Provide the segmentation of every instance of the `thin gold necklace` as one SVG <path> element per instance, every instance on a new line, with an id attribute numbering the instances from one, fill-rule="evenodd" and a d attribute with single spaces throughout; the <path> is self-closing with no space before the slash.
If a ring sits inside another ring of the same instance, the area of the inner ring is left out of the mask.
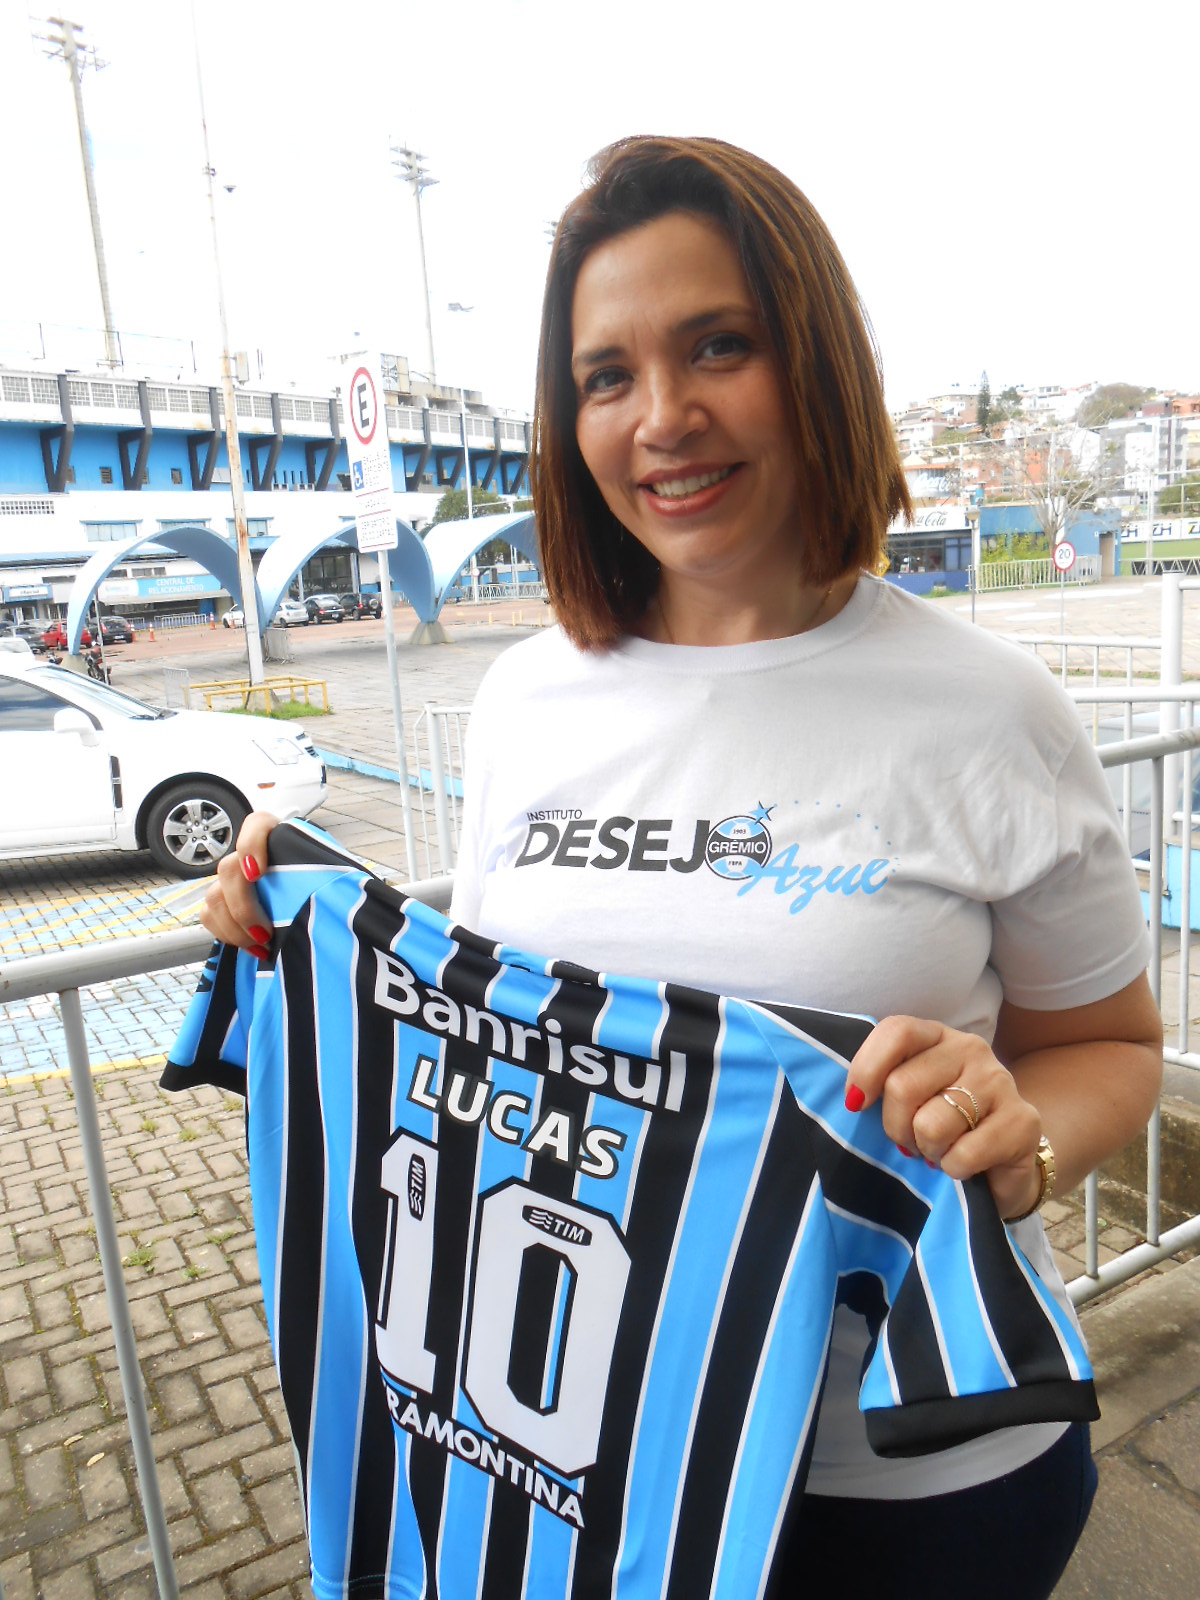
<path id="1" fill-rule="evenodd" d="M 801 633 L 811 630 L 827 604 L 837 581 L 835 579 L 826 589 L 807 621 L 795 633 Z M 667 643 L 673 646 L 676 643 L 661 600 L 661 590 L 655 592 L 655 602 Z"/>

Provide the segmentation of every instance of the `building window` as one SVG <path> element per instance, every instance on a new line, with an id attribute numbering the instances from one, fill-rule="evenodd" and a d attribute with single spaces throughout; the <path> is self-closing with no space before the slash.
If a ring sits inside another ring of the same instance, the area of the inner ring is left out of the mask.
<path id="1" fill-rule="evenodd" d="M 302 575 L 306 593 L 315 593 L 325 591 L 337 594 L 346 592 L 355 586 L 350 552 L 344 549 L 322 552 L 314 556 L 304 568 Z"/>
<path id="2" fill-rule="evenodd" d="M 181 485 L 183 480 L 181 468 L 171 468 L 171 483 L 177 485 Z"/>
<path id="3" fill-rule="evenodd" d="M 186 518 L 184 519 L 159 519 L 159 530 L 164 532 L 179 528 L 202 527 L 207 529 L 212 526 L 207 518 Z"/>
<path id="4" fill-rule="evenodd" d="M 247 522 L 248 537 L 269 537 L 271 518 L 249 518 Z M 229 537 L 236 537 L 236 526 L 233 519 L 227 519 L 227 528 Z"/>
<path id="5" fill-rule="evenodd" d="M 113 470 L 111 466 L 100 466 L 100 480 L 102 484 L 109 485 L 113 484 Z"/>
<path id="6" fill-rule="evenodd" d="M 137 536 L 138 522 L 89 522 L 84 524 L 88 542 L 122 542 Z"/>

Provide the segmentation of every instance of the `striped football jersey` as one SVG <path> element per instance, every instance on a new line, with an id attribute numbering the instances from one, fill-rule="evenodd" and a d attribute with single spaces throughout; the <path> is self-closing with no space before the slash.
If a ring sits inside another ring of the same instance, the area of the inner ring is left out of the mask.
<path id="1" fill-rule="evenodd" d="M 1096 1416 L 1090 1367 L 1075 1327 L 1012 1241 L 981 1178 L 964 1184 L 899 1156 L 874 1110 L 851 1116 L 844 1107 L 846 1066 L 872 1025 L 864 1018 L 740 1001 L 670 984 L 611 977 L 491 944 L 388 888 L 306 826 L 283 825 L 271 835 L 271 867 L 257 888 L 276 929 L 271 963 L 217 946 L 162 1079 L 168 1089 L 204 1082 L 247 1089 L 252 1202 L 268 1325 L 299 1465 L 316 1595 L 469 1600 L 739 1600 L 769 1592 L 773 1559 L 804 1483 L 836 1305 L 844 1300 L 866 1316 L 874 1337 L 859 1396 L 873 1448 L 884 1455 L 930 1452 L 1009 1424 Z"/>

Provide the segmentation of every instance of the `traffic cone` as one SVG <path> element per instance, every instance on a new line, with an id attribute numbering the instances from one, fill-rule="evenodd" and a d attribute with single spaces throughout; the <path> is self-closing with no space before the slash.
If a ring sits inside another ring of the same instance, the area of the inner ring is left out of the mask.
<path id="1" fill-rule="evenodd" d="M 149 627 L 149 642 L 155 642 L 155 635 L 153 621 L 151 620 Z"/>

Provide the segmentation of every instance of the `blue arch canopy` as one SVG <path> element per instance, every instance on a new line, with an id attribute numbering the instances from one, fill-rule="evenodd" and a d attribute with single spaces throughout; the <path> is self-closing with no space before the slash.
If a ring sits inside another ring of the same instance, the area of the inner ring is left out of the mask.
<path id="1" fill-rule="evenodd" d="M 444 522 L 431 528 L 425 537 L 424 552 L 430 568 L 437 615 L 441 609 L 447 593 L 478 551 L 498 537 L 502 537 L 536 565 L 540 564 L 534 517 L 529 511 L 505 515 L 470 518 Z"/>
<path id="2" fill-rule="evenodd" d="M 389 553 L 389 573 L 393 583 L 414 608 L 420 624 L 436 622 L 448 593 L 475 554 L 494 539 L 501 537 L 536 565 L 540 561 L 533 514 L 522 512 L 507 515 L 463 519 L 434 526 L 423 540 L 410 525 L 397 518 L 398 546 Z M 232 596 L 242 596 L 235 543 L 207 527 L 183 525 L 103 547 L 91 557 L 75 578 L 68 607 L 67 631 L 70 651 L 77 654 L 86 616 L 98 588 L 111 571 L 139 549 L 152 544 L 203 566 Z M 264 555 L 255 576 L 255 601 L 261 629 L 266 627 L 296 575 L 317 551 L 332 544 L 357 545 L 356 526 L 350 521 L 331 531 L 280 534 Z"/>
<path id="3" fill-rule="evenodd" d="M 119 543 L 106 544 L 90 558 L 76 576 L 69 601 L 67 622 L 68 650 L 77 655 L 87 613 L 100 585 L 112 570 L 140 548 L 150 545 L 166 549 L 205 568 L 232 596 L 240 593 L 236 546 L 206 526 L 192 525 L 162 530 Z"/>

